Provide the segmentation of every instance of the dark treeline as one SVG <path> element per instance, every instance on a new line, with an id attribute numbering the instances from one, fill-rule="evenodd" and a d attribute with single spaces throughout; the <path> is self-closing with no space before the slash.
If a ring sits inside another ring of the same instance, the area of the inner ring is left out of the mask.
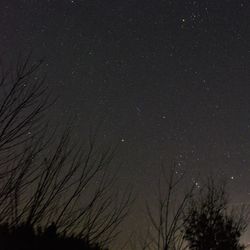
<path id="1" fill-rule="evenodd" d="M 65 127 L 63 132 L 50 128 L 46 114 L 53 102 L 39 72 L 42 65 L 41 61 L 32 63 L 29 56 L 18 61 L 14 67 L 5 67 L 1 64 L 0 91 L 0 248 L 8 250 L 29 249 L 71 249 L 96 250 L 107 249 L 121 231 L 120 225 L 128 214 L 132 199 L 131 192 L 126 190 L 119 192 L 115 191 L 116 176 L 109 170 L 116 151 L 116 147 L 111 147 L 105 150 L 99 143 L 95 132 L 89 136 L 88 141 L 84 143 L 78 143 L 72 141 L 71 126 Z M 157 200 L 147 202 L 147 216 L 149 220 L 148 229 L 143 230 L 143 235 L 132 237 L 122 249 L 193 250 L 238 250 L 246 248 L 240 242 L 240 238 L 246 229 L 248 218 L 247 207 L 231 208 L 225 190 L 225 185 L 215 182 L 212 178 L 208 179 L 202 187 L 192 186 L 184 192 L 180 192 L 179 188 L 183 186 L 184 175 L 177 175 L 174 168 L 167 171 L 163 168 L 160 175 Z"/>
<path id="2" fill-rule="evenodd" d="M 25 224 L 16 225 L 15 227 L 11 227 L 7 224 L 2 224 L 0 227 L 0 233 L 1 249 L 11 250 L 16 249 L 22 249 L 31 250 L 35 249 L 39 250 L 48 249 L 46 250 L 59 249 L 70 249 L 79 250 L 83 249 L 90 250 L 98 250 L 103 249 L 97 244 L 90 244 L 83 238 L 77 238 L 77 237 L 58 234 L 56 226 L 53 224 L 45 228 L 38 228 L 35 230 L 32 226 Z"/>

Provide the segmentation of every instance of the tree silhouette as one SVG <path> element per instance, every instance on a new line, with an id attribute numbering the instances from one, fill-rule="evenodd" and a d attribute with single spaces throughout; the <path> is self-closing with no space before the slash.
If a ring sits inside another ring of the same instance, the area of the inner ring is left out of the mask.
<path id="1" fill-rule="evenodd" d="M 32 64 L 29 57 L 19 60 L 15 68 L 4 69 L 3 64 L 1 66 L 0 89 L 0 212 L 0 223 L 14 229 L 21 225 L 35 230 L 40 227 L 47 228 L 51 225 L 55 225 L 58 233 L 83 239 L 90 245 L 98 242 L 101 247 L 110 243 L 119 233 L 118 227 L 127 214 L 131 200 L 131 192 L 122 193 L 114 192 L 115 176 L 110 174 L 109 169 L 116 151 L 112 146 L 104 151 L 97 141 L 96 133 L 91 134 L 88 141 L 82 146 L 72 141 L 70 125 L 61 135 L 57 128 L 53 134 L 49 133 L 46 117 L 46 113 L 51 104 L 47 89 L 39 74 L 42 63 L 41 61 Z"/>
<path id="2" fill-rule="evenodd" d="M 141 245 L 141 249 L 172 250 L 180 250 L 185 248 L 184 243 L 182 230 L 183 222 L 183 214 L 193 193 L 193 186 L 189 188 L 182 194 L 179 188 L 182 187 L 184 175 L 177 175 L 176 172 L 175 167 L 171 168 L 167 172 L 162 165 L 161 173 L 161 177 L 159 178 L 158 193 L 156 202 L 156 209 L 157 210 L 153 211 L 153 206 L 155 203 L 151 201 L 151 204 L 147 203 L 147 213 L 149 218 L 150 228 L 147 233 L 145 239 Z"/>
<path id="3" fill-rule="evenodd" d="M 204 189 L 199 193 L 199 197 L 191 201 L 188 212 L 186 215 L 184 226 L 184 237 L 188 243 L 189 249 L 198 250 L 203 250 L 207 249 L 216 250 L 237 250 L 244 249 L 244 246 L 239 243 L 240 237 L 247 227 L 245 209 L 240 209 L 236 214 L 236 210 L 229 210 L 228 205 L 227 197 L 226 197 L 224 185 L 216 185 L 212 179 L 209 179 Z"/>

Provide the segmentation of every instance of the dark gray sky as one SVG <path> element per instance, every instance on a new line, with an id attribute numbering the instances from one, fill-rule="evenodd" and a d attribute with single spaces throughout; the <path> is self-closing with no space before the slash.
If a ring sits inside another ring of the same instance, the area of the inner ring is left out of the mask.
<path id="1" fill-rule="evenodd" d="M 250 92 L 250 8 L 248 0 L 204 0 L 200 1 L 177 0 L 173 1 L 131 0 L 122 1 L 112 0 L 40 0 L 0 0 L 0 52 L 14 59 L 20 51 L 25 52 L 33 51 L 35 59 L 43 57 L 47 60 L 45 65 L 52 94 L 59 95 L 60 99 L 54 109 L 53 116 L 58 120 L 72 114 L 76 115 L 76 135 L 79 137 L 86 132 L 86 126 L 104 119 L 100 137 L 112 143 L 121 142 L 119 158 L 125 165 L 120 174 L 121 179 L 126 183 L 132 182 L 142 198 L 145 192 L 149 193 L 155 183 L 159 162 L 163 159 L 167 166 L 173 160 L 177 162 L 180 172 L 187 171 L 190 176 L 190 182 L 197 180 L 212 172 L 221 177 L 225 178 L 231 183 L 233 200 L 248 202 L 250 198 L 250 100 L 249 96 Z"/>

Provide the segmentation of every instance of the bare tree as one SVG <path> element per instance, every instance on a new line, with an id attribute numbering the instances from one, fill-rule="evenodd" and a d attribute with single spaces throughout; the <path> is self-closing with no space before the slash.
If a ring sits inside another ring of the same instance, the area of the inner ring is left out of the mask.
<path id="1" fill-rule="evenodd" d="M 179 188 L 182 187 L 184 175 L 178 175 L 174 167 L 167 172 L 162 165 L 161 175 L 162 175 L 159 179 L 158 189 L 158 193 L 156 201 L 156 209 L 152 209 L 152 200 L 151 204 L 147 203 L 147 212 L 149 219 L 150 225 L 150 229 L 145 239 L 142 249 L 173 250 L 185 249 L 182 227 L 183 227 L 183 213 L 192 195 L 193 191 L 193 186 L 189 188 L 182 194 Z"/>
<path id="2" fill-rule="evenodd" d="M 44 78 L 37 78 L 37 74 L 43 61 L 36 62 L 30 65 L 30 55 L 22 60 L 20 58 L 15 67 L 5 68 L 3 63 L 0 64 L 1 75 L 0 76 L 0 151 L 1 155 L 0 160 L 1 171 L 5 170 L 8 163 L 13 161 L 17 156 L 16 152 L 29 140 L 34 137 L 34 132 L 39 133 L 39 131 L 43 129 L 39 122 L 44 114 L 44 111 L 49 107 L 48 96 L 44 82 Z"/>
<path id="3" fill-rule="evenodd" d="M 116 149 L 112 147 L 106 150 L 100 150 L 96 135 L 89 137 L 89 141 L 82 146 L 72 142 L 71 129 L 67 128 L 61 135 L 48 136 L 48 131 L 44 119 L 45 111 L 50 105 L 43 78 L 41 81 L 36 75 L 42 63 L 30 64 L 30 57 L 18 63 L 15 69 L 2 70 L 0 90 L 1 99 L 0 108 L 0 176 L 1 180 L 0 189 L 0 223 L 7 223 L 14 227 L 20 224 L 26 224 L 34 227 L 47 226 L 53 223 L 61 233 L 83 238 L 89 243 L 96 242 L 103 246 L 109 244 L 119 233 L 118 227 L 127 214 L 131 200 L 131 192 L 118 193 L 113 191 L 116 176 L 109 173 L 109 168 L 112 162 Z M 61 138 L 54 143 L 55 136 Z"/>

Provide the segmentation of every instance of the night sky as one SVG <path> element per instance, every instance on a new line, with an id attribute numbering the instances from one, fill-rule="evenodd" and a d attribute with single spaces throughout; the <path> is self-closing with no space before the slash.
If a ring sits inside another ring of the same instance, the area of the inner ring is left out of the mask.
<path id="1" fill-rule="evenodd" d="M 119 173 L 123 185 L 132 183 L 141 200 L 152 193 L 152 189 L 156 184 L 159 165 L 162 160 L 168 167 L 174 160 L 180 172 L 188 172 L 189 182 L 198 182 L 205 176 L 212 173 L 227 180 L 230 184 L 232 197 L 235 202 L 250 202 L 250 17 L 250 0 L 164 0 L 113 0 L 0 0 L 0 53 L 14 60 L 17 54 L 33 51 L 33 58 L 45 58 L 45 69 L 52 94 L 60 97 L 52 110 L 55 120 L 66 120 L 71 114 L 75 114 L 75 135 L 80 138 L 86 134 L 87 128 L 101 121 L 100 140 L 109 143 L 120 142 L 119 161 L 124 163 Z"/>

